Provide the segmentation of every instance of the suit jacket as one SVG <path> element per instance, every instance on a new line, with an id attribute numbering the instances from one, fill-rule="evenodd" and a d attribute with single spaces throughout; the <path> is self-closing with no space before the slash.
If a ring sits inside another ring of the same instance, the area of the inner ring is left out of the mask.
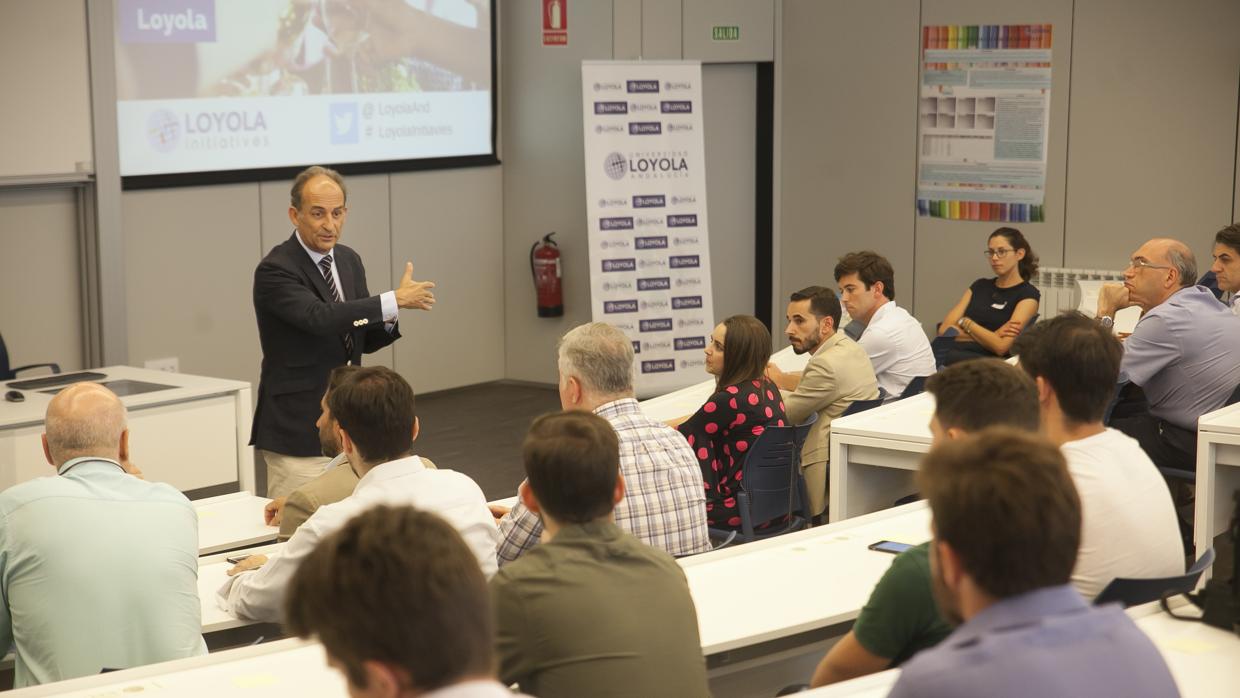
<path id="1" fill-rule="evenodd" d="M 876 378 L 868 356 L 860 345 L 838 331 L 821 344 L 803 371 L 798 388 L 793 392 L 783 391 L 786 415 L 791 424 L 801 424 L 814 412 L 818 412 L 818 420 L 811 429 L 802 451 L 802 461 L 804 465 L 828 461 L 829 454 L 830 421 L 842 414 L 853 401 L 879 398 Z"/>
<path id="2" fill-rule="evenodd" d="M 273 248 L 259 264 L 254 275 L 253 300 L 263 354 L 257 405 L 253 423 L 251 445 L 290 456 L 317 456 L 321 449 L 315 423 L 320 413 L 320 403 L 331 369 L 350 362 L 360 366 L 362 353 L 374 352 L 400 338 L 398 328 L 389 333 L 384 326 L 380 297 L 369 295 L 362 260 L 351 248 L 337 244 L 332 252 L 345 302 L 335 302 L 319 268 L 313 262 L 294 233 L 290 238 Z M 353 356 L 346 354 L 345 334 L 353 335 Z"/>
<path id="3" fill-rule="evenodd" d="M 288 495 L 283 511 L 277 540 L 282 542 L 288 540 L 303 523 L 321 506 L 338 502 L 352 494 L 359 480 L 349 463 L 342 455 L 337 464 L 325 470 L 323 474 L 298 488 Z M 419 457 L 425 467 L 429 469 L 438 469 L 429 458 Z"/>

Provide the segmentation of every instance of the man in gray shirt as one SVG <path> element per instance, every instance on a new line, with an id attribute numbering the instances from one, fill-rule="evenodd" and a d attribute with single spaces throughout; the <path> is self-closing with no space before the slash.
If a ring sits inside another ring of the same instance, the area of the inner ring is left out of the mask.
<path id="1" fill-rule="evenodd" d="M 1106 285 L 1099 296 L 1097 318 L 1109 327 L 1117 310 L 1136 305 L 1144 311 L 1131 336 L 1126 339 L 1119 379 L 1142 387 L 1148 407 L 1116 411 L 1109 425 L 1137 439 L 1155 465 L 1190 470 L 1195 468 L 1197 420 L 1201 415 L 1222 407 L 1240 382 L 1240 321 L 1205 288 L 1194 284 L 1197 274 L 1194 256 L 1184 243 L 1170 239 L 1151 239 L 1133 253 L 1122 285 Z"/>

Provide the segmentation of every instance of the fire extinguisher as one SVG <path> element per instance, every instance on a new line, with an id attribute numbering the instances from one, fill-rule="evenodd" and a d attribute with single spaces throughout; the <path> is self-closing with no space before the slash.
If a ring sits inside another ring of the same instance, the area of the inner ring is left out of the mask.
<path id="1" fill-rule="evenodd" d="M 530 265 L 537 296 L 537 312 L 539 317 L 560 317 L 564 313 L 561 283 L 560 251 L 552 238 L 556 233 L 552 232 L 544 236 L 540 242 L 535 242 L 530 251 Z"/>

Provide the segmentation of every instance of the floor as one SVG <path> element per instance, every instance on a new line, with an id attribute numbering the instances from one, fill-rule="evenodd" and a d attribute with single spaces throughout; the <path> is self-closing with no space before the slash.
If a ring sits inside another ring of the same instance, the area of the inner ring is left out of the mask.
<path id="1" fill-rule="evenodd" d="M 555 388 L 505 382 L 494 382 L 417 397 L 416 407 L 422 431 L 414 446 L 414 452 L 431 459 L 438 467 L 456 470 L 473 477 L 489 500 L 512 496 L 524 475 L 519 449 L 529 426 L 536 416 L 561 409 L 558 394 Z"/>

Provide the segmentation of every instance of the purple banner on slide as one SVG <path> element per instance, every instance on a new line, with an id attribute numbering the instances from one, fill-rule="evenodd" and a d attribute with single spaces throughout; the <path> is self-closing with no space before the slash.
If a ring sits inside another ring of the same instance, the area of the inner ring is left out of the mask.
<path id="1" fill-rule="evenodd" d="M 142 43 L 183 43 L 214 42 L 216 38 L 216 23 L 215 0 L 119 0 L 117 8 L 120 41 L 127 44 Z"/>

